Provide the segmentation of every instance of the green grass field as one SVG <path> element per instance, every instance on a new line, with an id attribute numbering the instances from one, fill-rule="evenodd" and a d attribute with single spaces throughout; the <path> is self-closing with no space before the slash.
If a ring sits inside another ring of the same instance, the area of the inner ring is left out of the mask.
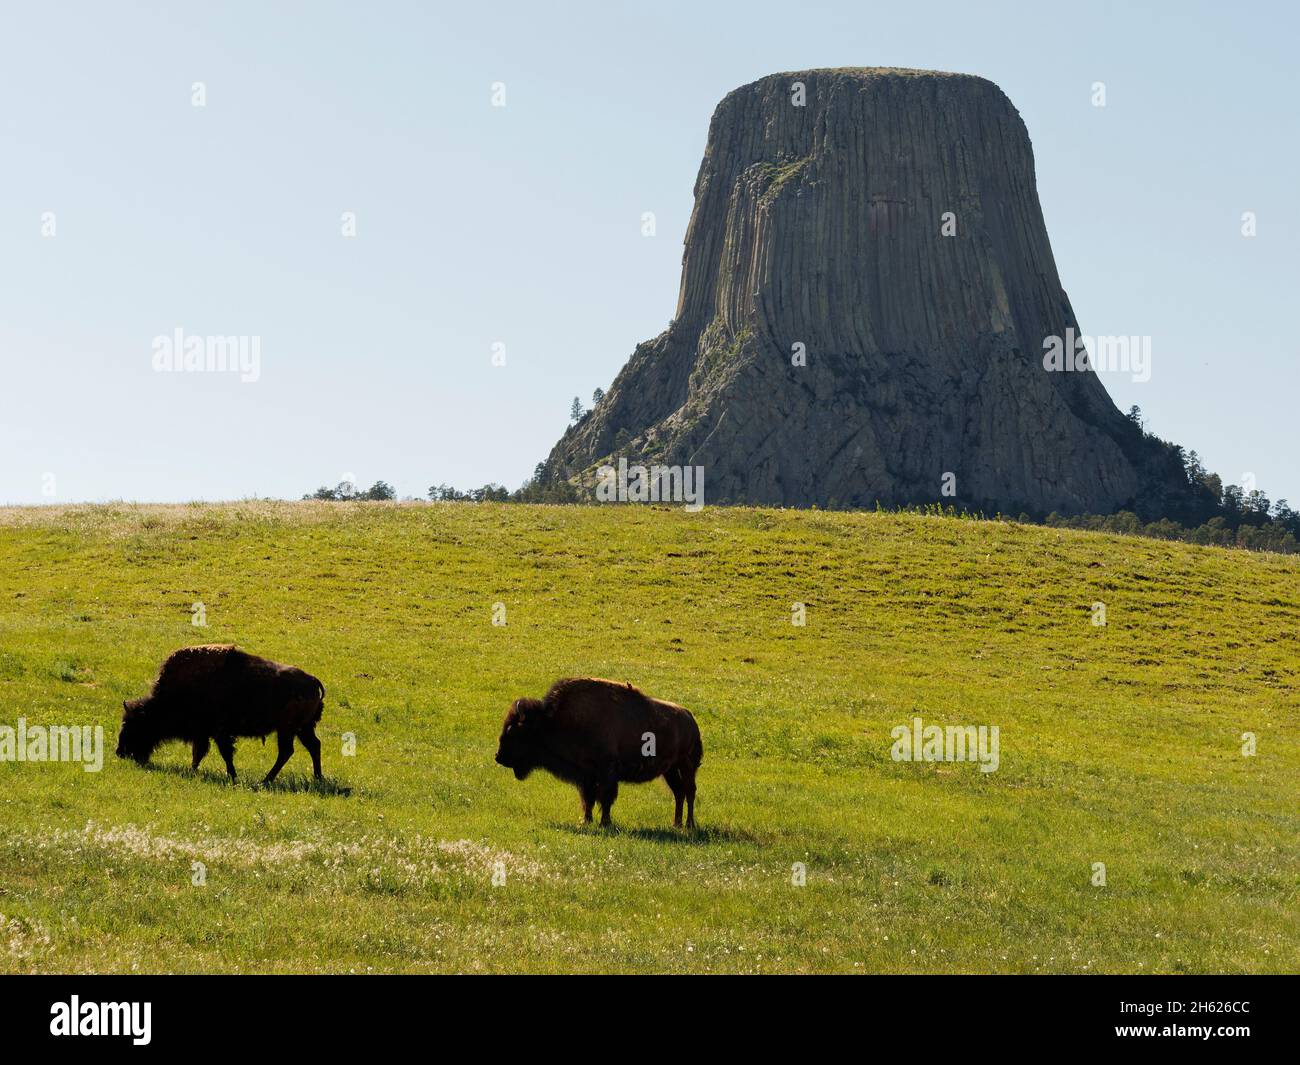
<path id="1" fill-rule="evenodd" d="M 101 773 L 66 763 L 0 763 L 0 969 L 7 971 L 1279 972 L 1300 970 L 1300 560 L 1122 537 L 934 517 L 706 508 L 251 503 L 247 504 L 0 509 L 0 724 L 102 724 L 107 752 Z M 521 784 L 492 761 L 500 722 L 513 696 L 542 693 L 557 676 L 589 673 L 625 680 L 692 709 L 704 734 L 696 833 L 671 830 L 672 798 L 662 782 L 622 788 L 612 830 L 579 827 L 576 791 L 540 772 Z M 322 735 L 327 784 L 315 788 L 301 748 L 270 789 L 253 785 L 274 760 L 274 743 L 241 742 L 241 784 L 227 786 L 215 750 L 196 776 L 181 745 L 165 747 L 148 770 L 113 757 L 122 699 L 145 694 L 164 655 L 182 644 L 225 641 L 316 673 L 328 688 Z M 890 730 L 916 716 L 935 724 L 998 725 L 1001 766 L 893 761 Z M 1257 755 L 1242 756 L 1244 732 L 1256 734 Z M 792 625 L 793 603 L 806 603 L 806 625 Z M 1105 603 L 1106 625 L 1093 625 L 1093 603 Z M 355 734 L 355 755 L 341 755 L 343 734 Z M 208 626 L 190 624 L 201 601 Z"/>

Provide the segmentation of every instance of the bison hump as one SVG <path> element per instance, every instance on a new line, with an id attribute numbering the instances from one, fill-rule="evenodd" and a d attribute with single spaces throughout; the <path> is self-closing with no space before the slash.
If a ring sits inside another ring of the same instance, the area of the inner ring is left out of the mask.
<path id="1" fill-rule="evenodd" d="M 167 686 L 176 683 L 184 683 L 193 678 L 205 676 L 225 666 L 236 652 L 234 646 L 220 645 L 201 645 L 180 649 L 172 653 L 164 662 L 158 678 L 158 686 Z"/>

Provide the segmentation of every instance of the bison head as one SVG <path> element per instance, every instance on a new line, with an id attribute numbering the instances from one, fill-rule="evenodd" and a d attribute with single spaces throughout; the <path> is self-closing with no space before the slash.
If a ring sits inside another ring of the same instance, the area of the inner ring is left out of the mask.
<path id="1" fill-rule="evenodd" d="M 505 719 L 495 759 L 498 764 L 512 769 L 518 780 L 524 780 L 538 764 L 539 719 L 543 706 L 539 700 L 521 698 L 514 701 Z"/>
<path id="2" fill-rule="evenodd" d="M 123 702 L 124 711 L 116 753 L 119 758 L 132 758 L 142 765 L 146 763 L 160 739 L 147 699 L 136 699 Z"/>

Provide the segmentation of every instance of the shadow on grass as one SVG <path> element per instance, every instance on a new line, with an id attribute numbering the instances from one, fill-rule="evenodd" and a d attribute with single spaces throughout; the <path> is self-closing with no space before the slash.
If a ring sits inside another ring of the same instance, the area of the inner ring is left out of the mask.
<path id="1" fill-rule="evenodd" d="M 263 784 L 260 777 L 246 777 L 242 775 L 234 785 L 248 790 L 287 793 L 311 793 L 332 797 L 349 797 L 354 790 L 327 777 L 319 780 L 311 776 L 287 775 L 282 774 L 269 784 Z M 232 786 L 227 774 L 223 771 L 201 767 L 197 772 L 185 766 L 150 763 L 142 767 L 146 772 L 159 773 L 224 786 Z"/>
<path id="2" fill-rule="evenodd" d="M 724 827 L 670 828 L 642 828 L 624 827 L 616 823 L 609 827 L 602 827 L 597 824 L 585 825 L 570 823 L 556 823 L 553 827 L 571 834 L 583 836 L 600 835 L 632 838 L 654 843 L 682 844 L 699 846 L 728 843 L 760 843 L 759 837 L 749 832 Z"/>
<path id="3" fill-rule="evenodd" d="M 325 796 L 350 797 L 353 789 L 326 777 L 319 779 L 309 776 L 281 775 L 269 784 L 263 784 L 259 781 L 251 785 L 254 790 L 289 793 L 311 793 Z"/>

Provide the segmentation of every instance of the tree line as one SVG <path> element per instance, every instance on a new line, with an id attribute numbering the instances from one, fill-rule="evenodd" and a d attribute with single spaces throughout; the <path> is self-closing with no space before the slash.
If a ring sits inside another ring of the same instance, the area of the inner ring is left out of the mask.
<path id="1" fill-rule="evenodd" d="M 533 475 L 513 492 L 501 484 L 490 482 L 480 487 L 462 490 L 445 483 L 429 486 L 424 499 L 434 502 L 481 503 L 555 503 L 572 504 L 595 501 L 588 496 L 583 495 L 568 481 L 547 476 L 546 463 L 539 463 Z M 344 481 L 333 487 L 323 486 L 303 496 L 303 500 L 344 501 L 397 501 L 397 491 L 387 482 L 379 480 L 368 489 L 362 490 L 349 481 Z M 416 497 L 406 497 L 412 501 Z"/>
<path id="2" fill-rule="evenodd" d="M 1143 515 L 1127 510 L 1105 515 L 1020 514 L 1015 518 L 999 513 L 992 517 L 998 520 L 1135 535 L 1200 544 L 1293 554 L 1300 553 L 1300 515 L 1284 498 L 1274 503 L 1262 491 L 1223 484 L 1218 474 L 1207 471 L 1195 449 L 1189 452 L 1146 431 L 1140 408 L 1133 406 L 1126 414 L 1138 433 L 1158 446 L 1162 461 L 1181 464 L 1188 490 L 1176 499 L 1143 499 Z M 544 462 L 537 465 L 532 476 L 515 491 L 493 482 L 463 491 L 445 483 L 430 486 L 426 493 L 428 501 L 462 503 L 506 503 L 597 504 L 593 493 L 581 493 L 569 480 L 559 476 Z M 363 491 L 345 480 L 333 488 L 323 486 L 303 499 L 346 501 L 396 501 L 397 491 L 382 479 Z M 937 504 L 919 503 L 889 509 L 912 512 L 958 514 L 954 507 Z M 575 397 L 570 417 L 577 422 L 589 414 Z M 984 519 L 991 516 L 982 512 L 962 511 L 959 516 Z M 863 507 L 833 503 L 824 509 L 853 510 Z M 605 394 L 598 388 L 592 399 L 598 404 Z"/>

